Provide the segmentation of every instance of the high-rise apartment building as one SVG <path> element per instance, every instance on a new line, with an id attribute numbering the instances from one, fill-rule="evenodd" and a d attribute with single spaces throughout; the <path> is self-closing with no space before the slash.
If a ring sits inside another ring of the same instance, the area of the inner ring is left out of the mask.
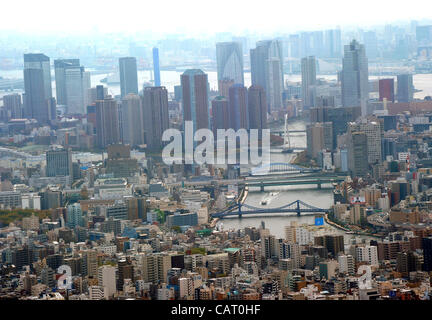
<path id="1" fill-rule="evenodd" d="M 249 129 L 258 129 L 262 130 L 267 128 L 267 111 L 266 96 L 265 92 L 263 88 L 259 86 L 251 86 L 248 90 L 248 99 L 249 125 Z"/>
<path id="2" fill-rule="evenodd" d="M 138 89 L 137 66 L 136 57 L 123 57 L 119 59 L 119 65 L 120 81 L 121 97 L 123 97 L 130 93 L 138 94 Z"/>
<path id="3" fill-rule="evenodd" d="M 122 140 L 124 144 L 128 144 L 132 146 L 132 147 L 144 144 L 144 138 L 143 111 L 142 104 L 140 96 L 133 94 L 127 94 L 122 100 L 121 106 L 122 136 Z"/>
<path id="4" fill-rule="evenodd" d="M 314 56 L 310 56 L 308 57 L 302 58 L 301 63 L 302 85 L 302 92 L 303 108 L 307 110 L 308 109 L 314 106 L 314 99 L 312 87 L 316 85 L 316 60 Z"/>
<path id="5" fill-rule="evenodd" d="M 168 90 L 164 87 L 146 87 L 143 91 L 142 104 L 143 112 L 142 112 L 145 136 L 145 143 L 147 144 L 147 148 L 152 149 L 159 149 L 163 148 L 162 139 L 163 132 L 169 128 L 168 101 Z"/>
<path id="6" fill-rule="evenodd" d="M 342 90 L 342 105 L 345 107 L 356 107 L 360 106 L 362 111 L 362 116 L 367 115 L 367 104 L 369 97 L 368 66 L 368 61 L 366 57 L 364 45 L 359 44 L 355 39 L 348 45 L 346 45 L 344 50 L 343 67 L 341 74 Z"/>
<path id="7" fill-rule="evenodd" d="M 114 296 L 116 292 L 116 268 L 113 266 L 108 265 L 104 265 L 98 268 L 98 285 L 104 288 L 104 295 L 105 299 L 108 299 Z"/>
<path id="8" fill-rule="evenodd" d="M 211 101 L 212 107 L 212 122 L 213 130 L 216 137 L 217 131 L 217 129 L 223 129 L 225 130 L 230 128 L 230 118 L 229 101 L 223 96 L 219 96 L 215 98 Z"/>
<path id="9" fill-rule="evenodd" d="M 248 104 L 247 100 L 248 96 L 246 87 L 240 84 L 235 84 L 229 88 L 229 93 L 230 127 L 236 131 L 242 128 L 245 129 L 249 129 L 249 119 Z"/>
<path id="10" fill-rule="evenodd" d="M 120 142 L 120 132 L 119 117 L 118 106 L 117 101 L 109 97 L 103 100 L 96 100 L 96 143 L 99 148 L 104 148 L 111 144 L 115 144 Z"/>
<path id="11" fill-rule="evenodd" d="M 206 73 L 199 69 L 187 69 L 181 76 L 181 80 L 183 104 L 183 121 L 192 121 L 194 131 L 203 128 L 209 128 L 209 117 L 208 78 Z"/>
<path id="12" fill-rule="evenodd" d="M 22 103 L 21 96 L 20 94 L 15 93 L 13 94 L 4 95 L 3 98 L 3 104 L 8 113 L 8 117 L 12 119 L 21 119 L 23 116 L 23 107 Z"/>
<path id="13" fill-rule="evenodd" d="M 156 253 L 152 254 L 146 254 L 142 256 L 141 261 L 141 269 L 144 281 L 147 282 L 157 283 L 159 281 L 163 282 L 167 281 L 168 270 L 171 269 L 171 259 L 170 255 L 161 253 Z"/>
<path id="14" fill-rule="evenodd" d="M 382 138 L 382 134 L 381 125 L 379 121 L 372 121 L 368 119 L 361 119 L 360 121 L 351 123 L 348 124 L 348 133 L 357 132 L 362 132 L 366 134 L 367 138 L 367 159 L 369 164 L 373 164 L 381 162 L 382 158 L 382 148 L 381 144 Z"/>

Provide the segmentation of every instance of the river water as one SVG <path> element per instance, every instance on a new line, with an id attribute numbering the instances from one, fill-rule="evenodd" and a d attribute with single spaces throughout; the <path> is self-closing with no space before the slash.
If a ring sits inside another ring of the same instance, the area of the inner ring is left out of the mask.
<path id="1" fill-rule="evenodd" d="M 244 203 L 255 207 L 268 208 L 279 207 L 290 203 L 297 200 L 301 200 L 306 203 L 321 208 L 330 208 L 333 203 L 333 195 L 331 185 L 323 185 L 320 191 L 315 185 L 306 185 L 304 186 L 284 186 L 266 187 L 264 192 L 261 192 L 259 188 L 250 188 L 248 196 Z M 218 223 L 224 230 L 233 229 L 241 229 L 247 227 L 260 227 L 262 221 L 272 234 L 279 238 L 285 238 L 284 228 L 289 225 L 293 221 L 297 221 L 298 224 L 314 224 L 314 215 L 307 215 L 298 217 L 296 214 L 283 214 L 279 214 L 260 216 L 243 216 L 242 218 L 234 217 L 225 218 Z M 351 239 L 354 238 L 359 242 L 372 239 L 371 237 L 361 236 L 355 236 L 346 233 L 327 224 L 320 232 L 329 233 L 344 234 L 345 244 L 349 244 Z M 290 133 L 290 145 L 297 147 L 306 147 L 306 133 Z M 292 154 L 271 153 L 271 163 L 280 162 L 287 163 L 296 155 Z M 289 130 L 304 130 L 306 125 L 302 120 L 289 123 Z M 267 200 L 267 204 L 262 206 L 260 201 Z"/>

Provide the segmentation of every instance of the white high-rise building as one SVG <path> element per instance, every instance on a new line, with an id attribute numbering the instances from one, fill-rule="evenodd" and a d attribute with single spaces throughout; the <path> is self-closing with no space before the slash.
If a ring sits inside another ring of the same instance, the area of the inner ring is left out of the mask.
<path id="1" fill-rule="evenodd" d="M 355 272 L 355 266 L 354 257 L 351 255 L 339 255 L 338 258 L 339 268 L 339 272 L 341 273 L 354 274 Z"/>
<path id="2" fill-rule="evenodd" d="M 106 265 L 98 268 L 98 285 L 104 288 L 104 296 L 107 300 L 111 297 L 116 293 L 116 268 L 113 266 Z"/>
<path id="3" fill-rule="evenodd" d="M 356 248 L 356 260 L 359 262 L 367 262 L 371 265 L 379 265 L 377 248 L 376 246 L 372 246 L 366 245 L 368 246 L 360 246 Z"/>

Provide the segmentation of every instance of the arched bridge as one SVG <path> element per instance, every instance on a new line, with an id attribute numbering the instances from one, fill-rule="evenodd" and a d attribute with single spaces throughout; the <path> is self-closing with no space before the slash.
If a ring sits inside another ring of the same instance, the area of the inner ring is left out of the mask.
<path id="1" fill-rule="evenodd" d="M 272 208 L 260 208 L 252 206 L 245 204 L 237 203 L 229 207 L 224 211 L 212 214 L 212 218 L 223 218 L 227 216 L 234 216 L 236 215 L 240 217 L 244 215 L 262 214 L 287 213 L 295 213 L 299 216 L 306 213 L 325 213 L 329 211 L 329 209 L 324 209 L 313 206 L 304 202 L 300 200 L 297 200 L 290 203 L 280 207 Z"/>

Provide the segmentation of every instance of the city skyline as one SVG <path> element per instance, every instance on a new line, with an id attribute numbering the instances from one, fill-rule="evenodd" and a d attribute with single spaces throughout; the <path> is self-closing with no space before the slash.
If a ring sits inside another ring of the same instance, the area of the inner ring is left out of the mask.
<path id="1" fill-rule="evenodd" d="M 78 33 L 99 32 L 111 33 L 120 32 L 150 32 L 155 35 L 174 33 L 188 33 L 192 35 L 199 35 L 230 31 L 235 33 L 252 32 L 289 32 L 325 28 L 346 27 L 364 25 L 383 25 L 400 21 L 430 19 L 426 10 L 418 10 L 429 2 L 425 0 L 419 0 L 407 7 L 404 1 L 378 1 L 366 0 L 354 10 L 345 10 L 344 15 L 340 15 L 340 9 L 345 8 L 346 2 L 339 0 L 298 2 L 289 6 L 282 0 L 274 0 L 267 2 L 265 6 L 256 6 L 258 3 L 249 3 L 246 11 L 244 2 L 231 2 L 227 0 L 220 1 L 217 6 L 210 7 L 208 13 L 199 11 L 200 4 L 199 0 L 190 0 L 180 3 L 173 1 L 161 3 L 146 3 L 144 8 L 148 11 L 162 13 L 163 15 L 148 15 L 144 21 L 141 19 L 141 10 L 129 10 L 145 5 L 133 0 L 124 1 L 120 7 L 112 0 L 106 1 L 102 8 L 98 3 L 78 0 L 71 6 L 67 7 L 68 15 L 60 15 L 59 4 L 52 0 L 43 0 L 36 3 L 28 1 L 7 2 L 1 5 L 4 12 L 15 13 L 5 15 L 0 22 L 0 30 L 10 30 L 43 34 L 52 31 L 54 24 L 56 32 Z M 105 19 L 94 22 L 94 12 L 102 13 Z M 224 24 L 220 26 L 219 19 L 222 15 L 224 19 Z M 80 17 L 80 24 L 75 24 L 77 15 Z M 263 21 L 257 25 L 250 22 L 253 21 Z M 20 10 L 24 4 L 26 11 Z M 21 19 L 21 23 L 17 24 L 17 19 Z M 284 7 L 288 10 L 277 10 Z M 386 12 L 384 18 L 382 12 Z"/>

